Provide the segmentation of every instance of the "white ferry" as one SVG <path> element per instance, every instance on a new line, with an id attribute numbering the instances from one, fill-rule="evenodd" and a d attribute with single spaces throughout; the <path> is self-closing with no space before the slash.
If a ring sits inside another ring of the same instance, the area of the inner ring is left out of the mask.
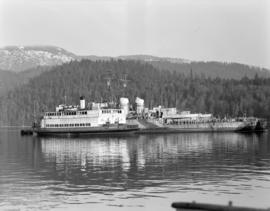
<path id="1" fill-rule="evenodd" d="M 80 106 L 72 106 L 60 105 L 57 107 L 55 112 L 46 112 L 41 119 L 39 123 L 34 125 L 34 132 L 38 135 L 42 136 L 47 135 L 66 135 L 70 136 L 74 135 L 91 134 L 98 134 L 127 133 L 133 132 L 138 130 L 139 128 L 137 124 L 128 124 L 126 118 L 128 111 L 128 98 L 121 98 L 120 103 L 121 107 L 119 109 L 115 108 L 108 108 L 108 103 L 92 103 L 90 108 L 86 108 L 85 103 L 85 98 L 81 96 L 80 101 Z"/>

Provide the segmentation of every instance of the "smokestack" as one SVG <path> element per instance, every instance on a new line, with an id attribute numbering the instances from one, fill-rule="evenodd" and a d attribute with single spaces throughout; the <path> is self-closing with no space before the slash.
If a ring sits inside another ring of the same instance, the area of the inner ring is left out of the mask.
<path id="1" fill-rule="evenodd" d="M 128 98 L 120 98 L 120 105 L 121 109 L 123 109 L 126 115 L 128 114 L 129 110 L 129 102 Z"/>
<path id="2" fill-rule="evenodd" d="M 85 100 L 84 96 L 81 96 L 80 99 L 80 109 L 85 109 Z"/>
<path id="3" fill-rule="evenodd" d="M 135 101 L 136 105 L 137 109 L 136 107 L 137 114 L 142 114 L 142 113 L 144 109 L 144 100 L 138 97 L 137 96 Z"/>

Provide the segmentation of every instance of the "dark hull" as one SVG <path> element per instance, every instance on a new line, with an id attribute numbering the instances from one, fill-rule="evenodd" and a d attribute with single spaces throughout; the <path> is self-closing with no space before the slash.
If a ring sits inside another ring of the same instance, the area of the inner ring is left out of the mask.
<path id="1" fill-rule="evenodd" d="M 265 120 L 261 121 L 259 121 L 257 122 L 255 128 L 254 126 L 254 130 L 258 132 L 262 132 L 262 131 L 266 130 L 267 125 L 267 121 Z"/>
<path id="2" fill-rule="evenodd" d="M 263 119 L 254 119 L 256 120 L 249 121 L 246 126 L 240 129 L 239 132 L 252 132 L 259 133 L 263 132 L 267 130 L 267 121 Z"/>
<path id="3" fill-rule="evenodd" d="M 252 132 L 263 132 L 264 130 L 265 129 L 259 130 L 254 130 L 251 128 L 243 128 L 239 129 L 227 128 L 221 128 L 217 129 L 207 128 L 171 128 L 162 127 L 158 128 L 147 128 L 139 130 L 138 133 L 142 134 L 153 133 L 190 133 L 203 132 L 207 133 L 212 132 L 244 132 L 242 133 L 247 132 L 245 133 Z"/>
<path id="4" fill-rule="evenodd" d="M 39 136 L 65 136 L 70 137 L 87 136 L 108 135 L 115 135 L 128 134 L 133 133 L 139 130 L 138 126 L 136 125 L 119 125 L 115 126 L 107 126 L 97 127 L 69 128 L 38 128 L 34 129 L 34 132 Z"/>
<path id="5" fill-rule="evenodd" d="M 262 132 L 266 130 L 266 122 L 260 121 L 255 122 L 244 123 L 242 122 L 237 123 L 233 126 L 229 126 L 222 123 L 200 124 L 185 126 L 182 125 L 172 126 L 165 125 L 161 127 L 156 126 L 152 124 L 148 124 L 143 128 L 139 128 L 137 124 L 115 125 L 106 125 L 99 127 L 89 127 L 67 128 L 35 128 L 34 131 L 38 136 L 65 136 L 69 137 L 86 136 L 114 135 L 129 134 L 151 134 L 174 133 L 182 133 L 205 132 L 241 132 L 245 133 Z M 141 125 L 144 122 L 140 121 Z"/>

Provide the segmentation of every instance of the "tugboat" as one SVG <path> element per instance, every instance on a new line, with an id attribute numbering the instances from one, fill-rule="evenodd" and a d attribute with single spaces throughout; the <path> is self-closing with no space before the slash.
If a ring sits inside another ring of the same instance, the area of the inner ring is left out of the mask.
<path id="1" fill-rule="evenodd" d="M 39 123 L 33 125 L 33 130 L 38 136 L 57 135 L 63 135 L 72 136 L 96 134 L 109 134 L 130 133 L 139 130 L 138 124 L 131 124 L 127 123 L 126 119 L 128 107 L 127 109 L 126 107 L 128 99 L 126 98 L 121 98 L 120 101 L 121 108 L 110 108 L 107 103 L 92 103 L 90 108 L 86 108 L 85 103 L 85 98 L 82 96 L 80 99 L 80 106 L 74 106 L 60 105 L 57 107 L 55 112 L 46 112 Z"/>

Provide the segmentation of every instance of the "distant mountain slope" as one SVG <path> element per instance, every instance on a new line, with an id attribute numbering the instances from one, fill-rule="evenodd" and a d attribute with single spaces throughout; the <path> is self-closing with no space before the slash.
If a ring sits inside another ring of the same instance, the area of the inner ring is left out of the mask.
<path id="1" fill-rule="evenodd" d="M 148 55 L 126 55 L 115 57 L 89 55 L 91 56 L 82 56 L 76 55 L 61 48 L 52 46 L 11 46 L 0 49 L 0 69 L 5 70 L 9 70 L 19 72 L 29 69 L 35 69 L 35 67 L 60 65 L 74 60 L 78 60 L 105 61 L 122 59 L 120 60 L 134 60 L 149 63 L 161 70 L 167 70 L 173 72 L 175 71 L 187 75 L 192 71 L 194 75 L 203 75 L 206 77 L 216 78 L 217 77 L 231 79 L 239 79 L 243 77 L 253 78 L 256 74 L 261 77 L 270 77 L 270 70 L 256 67 L 252 67 L 247 65 L 235 63 L 209 62 L 199 62 L 178 58 L 160 57 Z"/>
<path id="2" fill-rule="evenodd" d="M 88 59 L 92 61 L 96 61 L 103 60 L 101 61 L 116 60 L 120 59 L 123 60 L 132 60 L 144 62 L 151 62 L 155 61 L 162 62 L 181 63 L 190 63 L 191 61 L 185 59 L 179 58 L 161 57 L 154 56 L 150 55 L 141 55 L 137 54 L 139 55 L 123 55 L 115 57 L 103 56 L 97 56 L 93 55 L 87 56 L 80 56 L 80 59 Z"/>
<path id="3" fill-rule="evenodd" d="M 167 70 L 173 72 L 182 73 L 186 75 L 192 74 L 202 76 L 213 78 L 218 77 L 228 79 L 240 79 L 244 77 L 254 78 L 256 74 L 260 77 L 269 78 L 270 76 L 270 70 L 263 68 L 256 67 L 238 63 L 230 63 L 210 61 L 208 62 L 196 61 L 192 61 L 184 59 L 179 58 L 159 57 L 147 55 L 131 55 L 127 56 L 120 56 L 116 58 L 126 60 L 135 60 L 152 64 L 155 67 L 161 70 Z"/>
<path id="4" fill-rule="evenodd" d="M 236 63 L 232 63 L 210 62 L 201 62 L 179 63 L 174 63 L 167 61 L 151 61 L 150 64 L 159 69 L 164 70 L 175 71 L 187 75 L 191 74 L 191 70 L 193 75 L 206 76 L 204 77 L 216 78 L 216 77 L 228 79 L 240 79 L 244 77 L 254 78 L 256 74 L 260 77 L 266 78 L 270 78 L 270 71 L 265 68 L 254 67 L 242 64 Z"/>
<path id="5" fill-rule="evenodd" d="M 116 57 L 119 59 L 126 60 L 137 60 L 147 62 L 161 62 L 178 63 L 186 63 L 188 64 L 192 61 L 186 60 L 188 59 L 176 58 L 164 57 L 160 57 L 148 55 L 128 55 L 124 56 L 120 56 Z"/>
<path id="6" fill-rule="evenodd" d="M 0 69 L 7 70 L 11 70 L 17 72 L 19 72 L 27 69 L 34 68 L 38 66 L 52 66 L 57 65 L 68 62 L 79 58 L 75 55 L 61 48 L 50 46 L 8 46 L 0 49 Z"/>

